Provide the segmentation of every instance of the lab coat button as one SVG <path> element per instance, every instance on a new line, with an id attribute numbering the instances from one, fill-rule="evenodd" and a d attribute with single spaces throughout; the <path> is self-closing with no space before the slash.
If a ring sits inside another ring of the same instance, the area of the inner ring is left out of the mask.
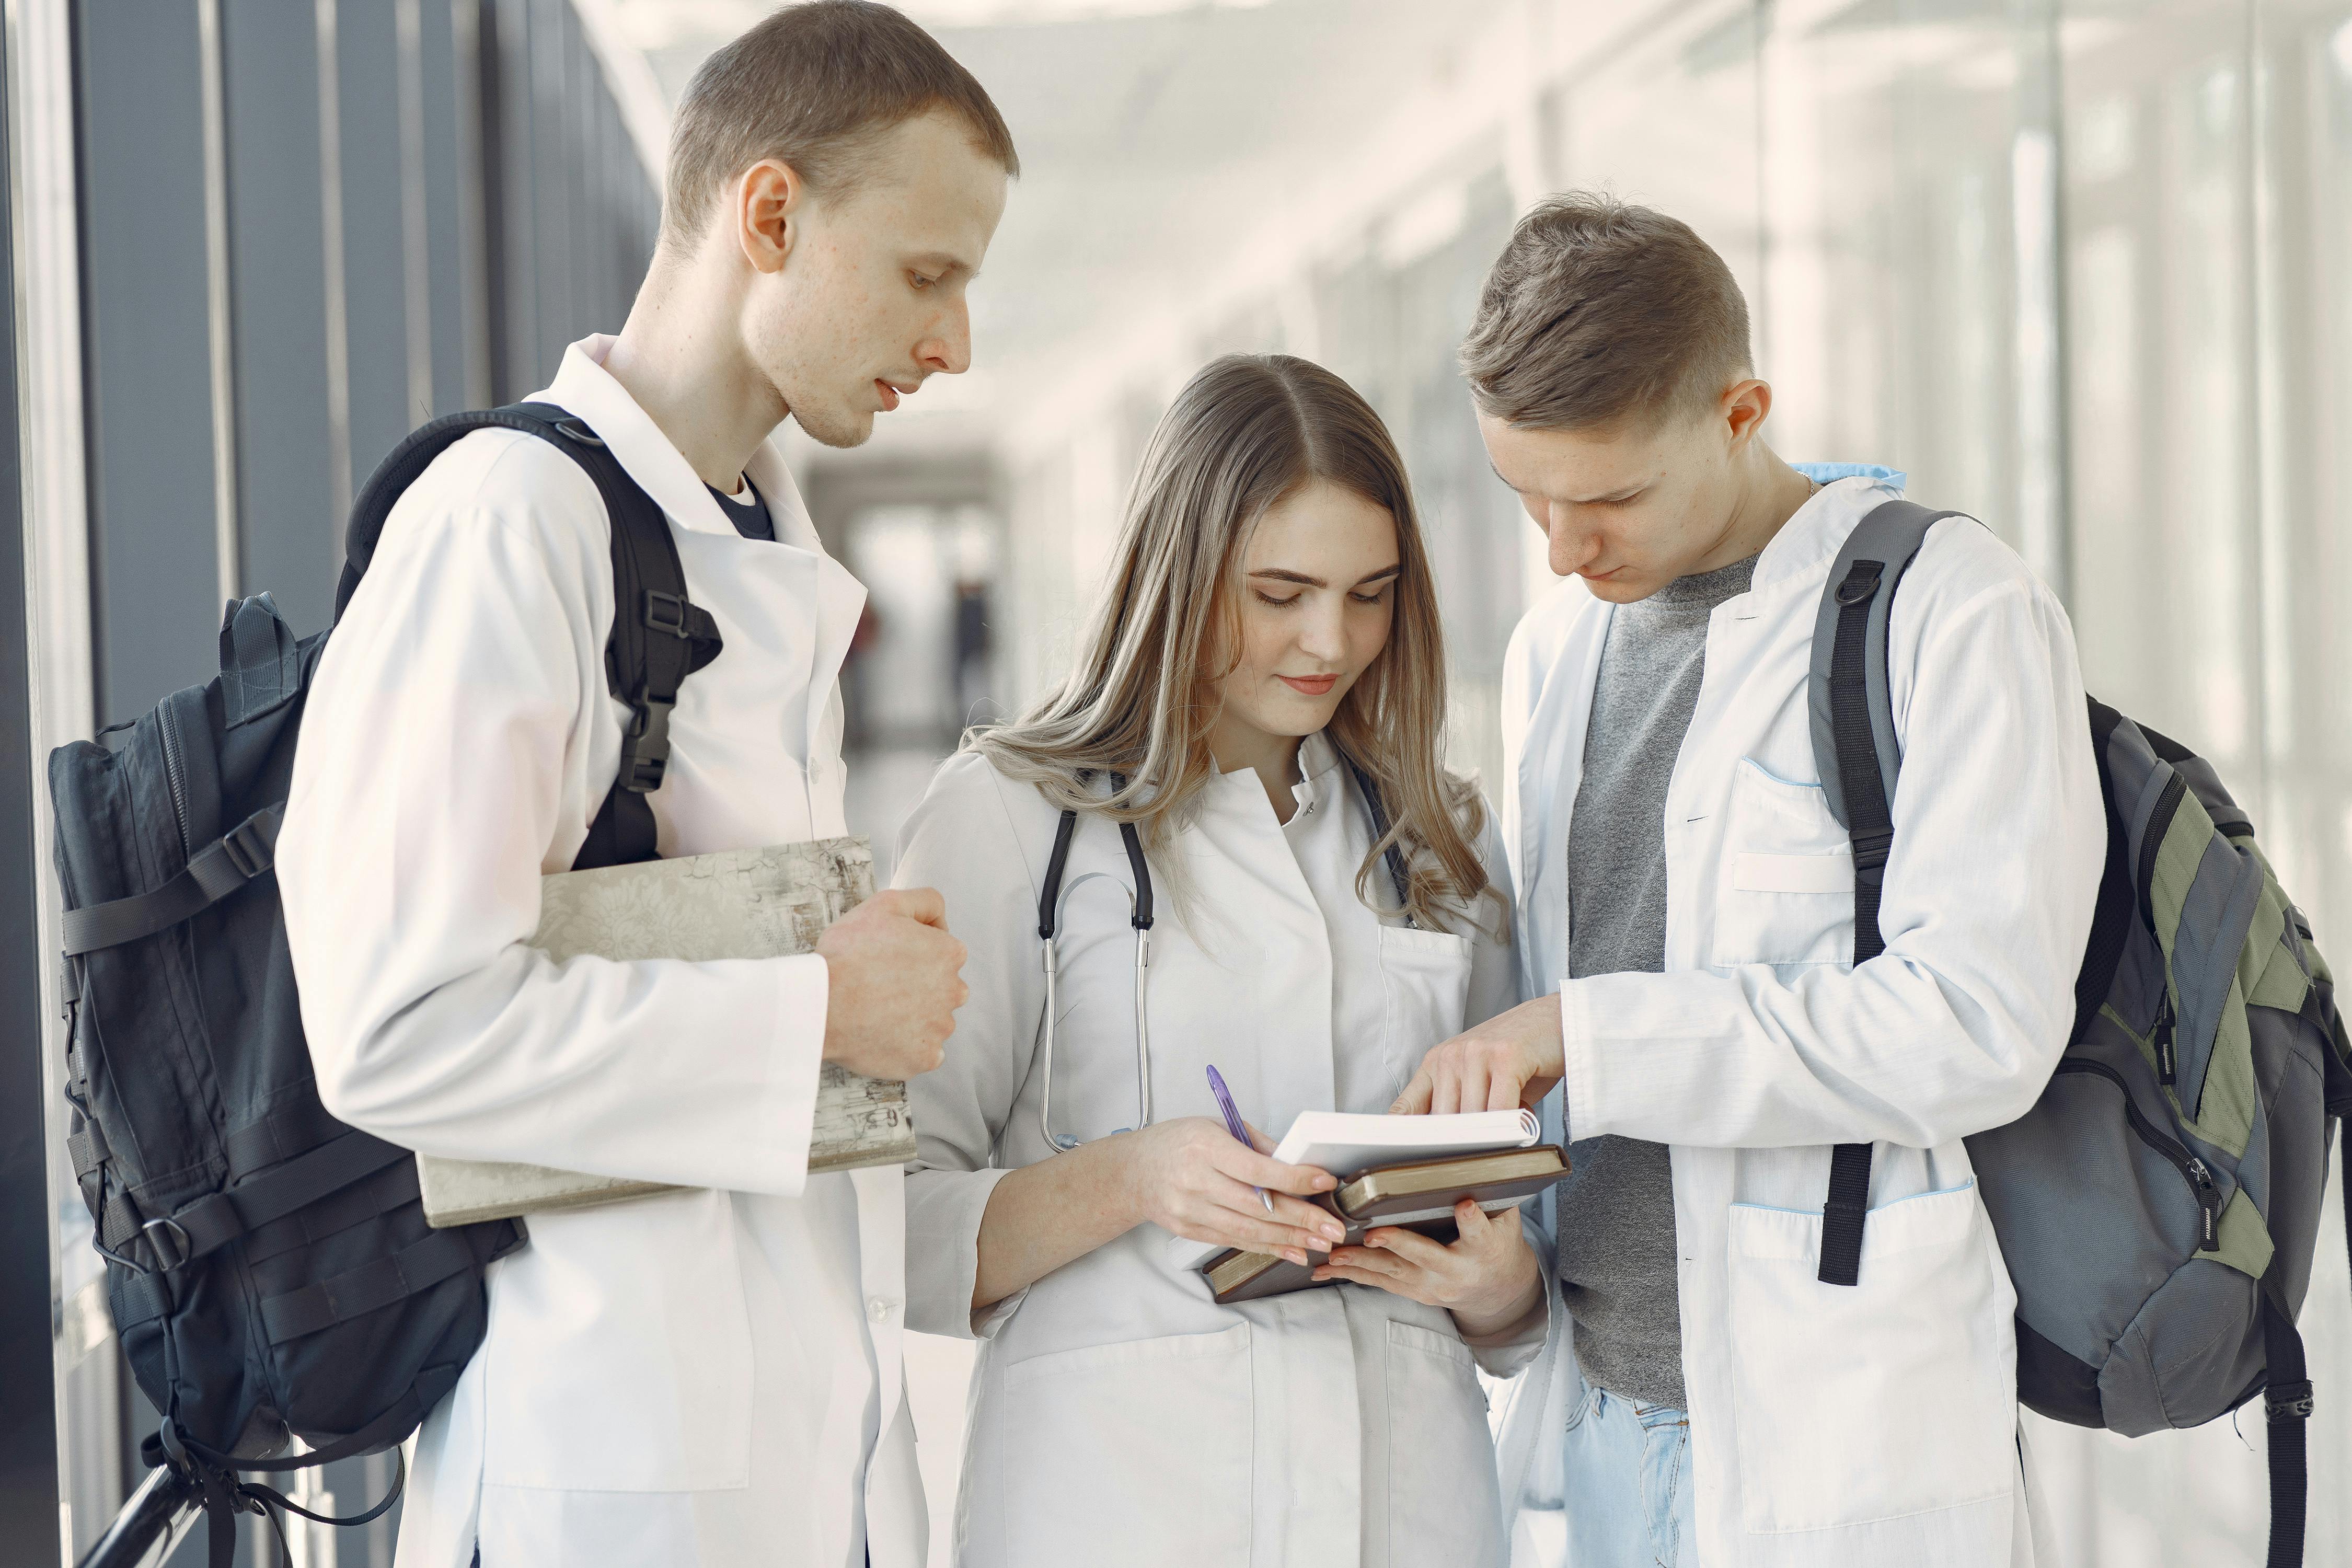
<path id="1" fill-rule="evenodd" d="M 887 1322 L 896 1309 L 896 1303 L 891 1300 L 878 1296 L 869 1300 L 868 1308 L 870 1319 L 877 1324 Z"/>

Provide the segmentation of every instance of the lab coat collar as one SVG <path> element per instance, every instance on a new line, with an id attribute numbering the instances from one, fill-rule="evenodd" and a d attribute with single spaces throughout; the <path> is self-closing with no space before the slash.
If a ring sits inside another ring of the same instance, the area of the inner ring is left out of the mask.
<path id="1" fill-rule="evenodd" d="M 1317 731 L 1302 739 L 1297 759 L 1302 779 L 1293 788 L 1294 796 L 1303 809 L 1313 811 L 1335 788 L 1345 789 L 1345 780 L 1339 781 L 1336 786 L 1327 781 L 1339 765 L 1339 752 L 1323 731 Z"/>
<path id="2" fill-rule="evenodd" d="M 568 409 L 596 433 L 629 475 L 677 524 L 694 531 L 726 535 L 735 531 L 691 465 L 619 382 L 602 364 L 616 339 L 599 333 L 569 346 L 551 387 L 537 396 Z"/>
<path id="3" fill-rule="evenodd" d="M 1302 808 L 1312 811 L 1334 787 L 1324 781 L 1340 764 L 1340 753 L 1322 731 L 1303 737 L 1297 755 L 1301 779 L 1292 786 L 1293 796 Z M 1245 765 L 1227 771 L 1220 770 L 1210 782 L 1213 789 L 1237 808 L 1253 812 L 1260 808 L 1265 797 L 1255 771 Z"/>
<path id="4" fill-rule="evenodd" d="M 692 531 L 734 537 L 737 531 L 692 466 L 603 363 L 616 339 L 598 333 L 570 345 L 551 387 L 540 396 L 569 410 L 598 435 L 621 464 L 675 524 Z M 811 677 L 812 693 L 826 693 L 836 680 L 866 600 L 866 588 L 827 553 L 772 435 L 754 450 L 745 473 L 768 504 L 779 544 L 808 552 L 818 563 L 817 638 Z M 810 701 L 803 755 L 814 761 L 825 748 L 826 701 Z"/>
<path id="5" fill-rule="evenodd" d="M 775 541 L 824 555 L 820 538 L 784 460 L 772 437 L 756 448 L 746 467 L 745 475 L 768 504 L 775 527 Z"/>
<path id="6" fill-rule="evenodd" d="M 616 339 L 597 333 L 569 346 L 551 385 L 541 396 L 571 411 L 604 439 L 621 465 L 677 524 L 694 531 L 730 536 L 736 531 L 698 475 L 668 437 L 603 364 Z M 821 553 L 823 546 L 772 436 L 754 451 L 745 472 L 768 503 L 778 542 Z"/>
<path id="7" fill-rule="evenodd" d="M 1841 478 L 1823 486 L 1792 514 L 1759 556 L 1750 592 L 1827 570 L 1824 563 L 1833 558 L 1856 523 L 1879 503 L 1902 498 L 1901 484 L 1864 474 Z"/>

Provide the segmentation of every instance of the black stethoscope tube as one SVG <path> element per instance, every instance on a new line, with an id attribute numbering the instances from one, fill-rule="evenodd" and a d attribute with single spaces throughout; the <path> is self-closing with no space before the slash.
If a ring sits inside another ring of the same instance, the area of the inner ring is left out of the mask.
<path id="1" fill-rule="evenodd" d="M 1058 1001 L 1057 933 L 1066 867 L 1079 813 L 1074 807 L 1061 813 L 1039 900 L 1037 932 L 1042 943 L 1046 986 L 1039 1127 L 1049 1147 L 1058 1152 L 1076 1146 L 1078 1140 L 1055 1134 L 1051 1128 L 1052 1074 L 1056 1046 Z M 1152 884 L 1148 862 L 1134 824 L 1118 824 L 1132 877 L 1130 923 L 1136 933 L 1136 1018 L 1139 1085 L 1139 1130 L 1150 1122 L 1150 1059 L 1144 990 L 1149 963 L 1149 934 L 1154 921 Z M 1361 766 L 1341 752 L 1364 800 L 1374 843 L 1389 836 L 1389 824 L 1374 782 Z M 1391 842 L 1383 858 L 1402 909 L 1409 905 L 1409 873 L 1400 846 Z M 1124 776 L 1112 773 L 1114 791 L 1124 787 Z M 1403 916 L 1408 926 L 1415 924 L 1409 911 Z"/>
<path id="2" fill-rule="evenodd" d="M 1079 814 L 1076 809 L 1065 809 L 1059 820 L 1038 905 L 1038 935 L 1041 941 L 1053 942 L 1057 934 L 1059 896 Z M 1131 923 L 1138 931 L 1150 931 L 1154 921 L 1152 884 L 1148 862 L 1133 823 L 1120 823 L 1119 827 L 1134 879 Z M 1374 782 L 1363 768 L 1343 753 L 1342 758 L 1354 776 L 1366 806 L 1374 842 L 1388 837 L 1390 825 Z M 1400 845 L 1390 843 L 1383 857 L 1402 909 L 1409 904 L 1409 873 Z M 1113 773 L 1114 789 L 1124 787 L 1124 776 Z M 1408 912 L 1407 924 L 1414 923 Z"/>

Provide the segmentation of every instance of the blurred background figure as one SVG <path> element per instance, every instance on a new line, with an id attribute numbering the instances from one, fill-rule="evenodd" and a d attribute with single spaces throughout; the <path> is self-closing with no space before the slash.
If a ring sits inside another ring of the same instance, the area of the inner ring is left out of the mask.
<path id="1" fill-rule="evenodd" d="M 2352 0 L 905 0 L 1003 107 L 1025 163 L 974 299 L 975 369 L 926 387 L 855 452 L 792 447 L 812 516 L 873 595 L 849 675 L 851 819 L 887 868 L 898 824 L 964 725 L 1016 710 L 1062 668 L 1147 433 L 1174 389 L 1215 353 L 1283 350 L 1328 364 L 1367 395 L 1396 435 L 1415 482 L 1452 640 L 1454 763 L 1493 774 L 1501 650 L 1523 605 L 1549 581 L 1538 537 L 1488 469 L 1453 360 L 1484 273 L 1520 209 L 1548 190 L 1597 185 L 1685 218 L 1727 258 L 1753 308 L 1759 370 L 1786 395 L 1772 443 L 1792 459 L 1876 461 L 1907 470 L 1916 499 L 1982 515 L 2068 605 L 2091 689 L 2213 759 L 2339 965 L 2352 956 Z M 10 324 L 0 561 L 27 615 L 0 636 L 0 907 L 9 923 L 0 948 L 0 1561 L 70 1561 L 121 1504 L 153 1418 L 122 1372 L 58 1116 L 61 1041 L 39 761 L 51 746 L 137 714 L 206 669 L 224 598 L 268 587 L 301 631 L 327 624 L 349 497 L 403 432 L 436 414 L 510 399 L 542 384 L 566 342 L 619 322 L 652 248 L 667 108 L 704 55 L 768 9 L 754 0 L 10 0 L 4 39 Z M 2068 1568 L 2256 1562 L 2265 1529 L 2262 1416 L 2129 1442 L 2031 1420 L 2029 1437 Z M 2352 1329 L 2337 1178 L 2304 1320 L 2316 1387 L 2309 1562 L 2352 1562 Z M 909 1352 L 940 1561 L 950 1550 L 965 1347 L 931 1340 Z M 290 1531 L 298 1563 L 381 1568 L 390 1533 Z M 299 1496 L 341 1512 L 382 1495 L 390 1460 L 336 1465 Z"/>

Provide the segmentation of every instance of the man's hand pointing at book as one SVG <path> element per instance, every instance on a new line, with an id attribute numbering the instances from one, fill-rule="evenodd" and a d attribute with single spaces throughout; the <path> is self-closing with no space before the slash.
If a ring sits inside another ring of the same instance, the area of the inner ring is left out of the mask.
<path id="1" fill-rule="evenodd" d="M 1393 1114 L 1438 1114 L 1532 1107 L 1559 1082 L 1564 1069 L 1559 996 L 1555 993 L 1510 1009 L 1432 1048 L 1391 1110 Z"/>

